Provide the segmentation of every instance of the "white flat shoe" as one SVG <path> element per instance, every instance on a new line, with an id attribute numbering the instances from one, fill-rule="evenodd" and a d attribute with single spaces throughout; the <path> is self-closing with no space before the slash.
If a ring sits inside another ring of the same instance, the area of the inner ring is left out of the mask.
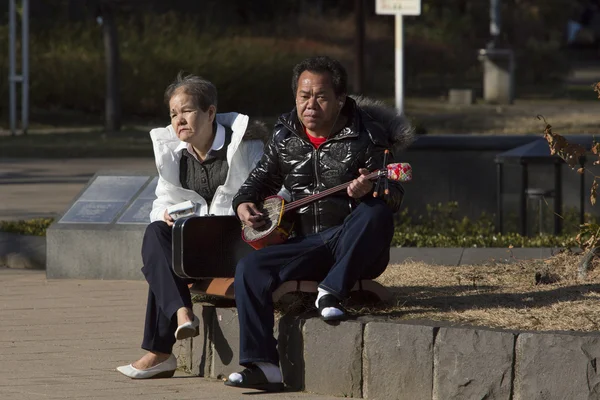
<path id="1" fill-rule="evenodd" d="M 165 378 L 169 378 L 173 376 L 177 367 L 177 359 L 172 353 L 167 360 L 148 369 L 142 370 L 136 368 L 131 364 L 115 368 L 124 375 L 133 379 L 146 379 Z"/>
<path id="2" fill-rule="evenodd" d="M 177 340 L 181 340 L 200 335 L 199 334 L 199 328 L 200 322 L 198 317 L 194 316 L 193 322 L 187 322 L 181 325 L 179 325 L 175 332 L 175 337 Z"/>

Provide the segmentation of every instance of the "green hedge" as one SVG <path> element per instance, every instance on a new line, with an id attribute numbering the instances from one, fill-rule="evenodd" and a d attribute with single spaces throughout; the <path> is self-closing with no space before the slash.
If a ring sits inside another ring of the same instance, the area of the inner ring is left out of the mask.
<path id="1" fill-rule="evenodd" d="M 474 235 L 464 235 L 452 233 L 448 234 L 436 232 L 399 231 L 397 228 L 391 245 L 401 247 L 499 247 L 503 248 L 514 247 L 578 247 L 573 236 L 563 235 L 559 236 L 545 235 L 526 237 L 516 233 L 499 234 L 490 232 L 490 233 Z"/>
<path id="2" fill-rule="evenodd" d="M 0 221 L 0 231 L 25 235 L 41 236 L 45 236 L 47 228 L 48 228 L 54 220 L 51 218 L 41 218 L 37 219 L 26 220 L 12 221 Z"/>
<path id="3" fill-rule="evenodd" d="M 560 236 L 550 235 L 540 235 L 529 237 L 515 233 L 516 227 L 515 218 L 507 224 L 508 233 L 500 234 L 495 232 L 493 216 L 484 214 L 475 220 L 457 217 L 458 202 L 450 202 L 446 204 L 427 205 L 425 215 L 415 215 L 405 208 L 396 216 L 395 224 L 396 228 L 392 244 L 401 247 L 538 247 L 573 247 L 577 245 L 574 239 L 579 230 L 577 222 L 578 215 L 576 210 L 566 210 L 564 217 L 564 234 Z"/>
<path id="4" fill-rule="evenodd" d="M 135 24 L 124 20 L 118 28 L 121 58 L 121 89 L 123 114 L 129 116 L 142 116 L 167 120 L 168 114 L 163 101 L 164 90 L 180 71 L 201 75 L 215 83 L 219 92 L 219 106 L 223 111 L 234 110 L 257 115 L 277 115 L 288 110 L 294 104 L 291 89 L 291 72 L 294 65 L 305 57 L 326 51 L 325 47 L 318 44 L 304 45 L 296 40 L 254 37 L 209 36 L 199 33 L 199 26 L 191 19 L 173 14 L 167 14 L 160 16 L 148 16 Z M 30 95 L 32 107 L 47 110 L 71 109 L 91 113 L 101 113 L 104 108 L 105 84 L 105 67 L 102 44 L 101 27 L 93 22 L 83 24 L 63 24 L 43 32 L 32 31 L 30 42 Z M 0 85 L 0 109 L 7 110 L 8 88 L 4 80 Z M 7 53 L 8 34 L 6 26 L 0 26 L 0 52 Z M 7 76 L 8 59 L 0 56 L 0 75 Z"/>
<path id="5" fill-rule="evenodd" d="M 392 245 L 403 247 L 545 247 L 576 247 L 575 236 L 579 231 L 576 210 L 569 210 L 565 213 L 564 228 L 565 233 L 561 236 L 547 235 L 525 237 L 513 232 L 501 235 L 494 232 L 493 217 L 484 214 L 476 220 L 455 217 L 459 206 L 455 201 L 446 204 L 428 205 L 425 215 L 412 215 L 409 210 L 405 209 L 396 216 L 396 227 Z M 22 234 L 43 236 L 47 228 L 54 220 L 49 218 L 19 221 L 0 222 L 0 231 L 5 231 Z"/>
<path id="6" fill-rule="evenodd" d="M 173 13 L 155 15 L 147 13 L 131 17 L 119 16 L 118 34 L 121 57 L 121 87 L 123 113 L 126 117 L 139 116 L 145 119 L 166 120 L 167 113 L 162 101 L 163 91 L 180 70 L 201 75 L 214 82 L 219 90 L 221 110 L 235 110 L 258 116 L 277 115 L 288 110 L 293 104 L 290 83 L 292 66 L 300 60 L 312 55 L 327 54 L 342 60 L 352 74 L 354 54 L 352 44 L 353 20 L 315 15 L 306 29 L 307 20 L 280 19 L 273 21 L 270 34 L 265 30 L 253 30 L 250 25 L 243 34 L 239 26 L 216 26 L 217 22 L 201 21 Z M 84 23 L 57 20 L 54 24 L 32 24 L 30 36 L 30 97 L 32 109 L 32 119 L 40 113 L 69 110 L 91 113 L 101 122 L 105 93 L 105 68 L 101 26 L 91 19 Z M 481 86 L 481 65 L 477 58 L 477 49 L 486 45 L 489 4 L 471 1 L 466 13 L 453 6 L 446 7 L 440 15 L 441 5 L 424 4 L 424 14 L 416 18 L 406 18 L 406 94 L 439 94 L 449 87 L 467 86 L 477 88 Z M 536 84 L 564 74 L 568 67 L 567 54 L 560 50 L 562 29 L 547 30 L 546 22 L 566 23 L 565 10 L 571 0 L 553 0 L 553 5 L 543 9 L 549 15 L 540 15 L 534 5 L 520 4 L 514 14 L 507 15 L 505 31 L 517 57 L 517 81 L 524 84 Z M 392 20 L 379 17 L 369 21 L 370 30 L 374 31 L 366 47 L 367 72 L 366 81 L 369 96 L 393 97 L 394 60 L 392 31 L 383 27 Z M 6 79 L 0 79 L 0 110 L 8 110 L 8 85 Z M 0 54 L 8 54 L 8 27 L 4 24 L 0 29 Z M 0 76 L 6 77 L 8 73 L 8 57 L 0 57 Z M 64 115 L 58 125 L 69 124 L 69 117 Z"/>

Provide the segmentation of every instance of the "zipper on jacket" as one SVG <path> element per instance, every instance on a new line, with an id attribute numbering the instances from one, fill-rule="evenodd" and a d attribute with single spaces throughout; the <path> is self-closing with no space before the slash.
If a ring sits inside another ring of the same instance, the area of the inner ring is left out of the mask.
<path id="1" fill-rule="evenodd" d="M 293 134 L 300 139 L 309 144 L 313 147 L 313 164 L 314 174 L 316 182 L 316 186 L 312 193 L 315 195 L 320 183 L 318 172 L 318 153 L 319 149 L 315 149 L 313 145 L 309 141 L 305 139 L 289 124 L 284 120 L 279 120 L 282 124 L 287 129 Z M 314 219 L 313 233 L 318 233 L 319 219 L 317 211 L 317 201 L 312 204 L 313 209 Z M 327 141 L 331 141 L 344 140 L 350 138 L 348 137 L 339 138 L 334 136 L 327 138 Z M 351 137 L 354 138 L 359 135 L 356 135 Z M 351 210 L 353 208 L 350 206 Z"/>
<path id="2" fill-rule="evenodd" d="M 318 148 L 315 150 L 313 145 L 313 162 L 314 174 L 316 181 L 316 185 L 312 193 L 315 194 L 320 184 L 318 172 Z M 313 206 L 314 224 L 313 229 L 313 233 L 318 233 L 318 223 L 317 202 L 315 202 L 311 205 Z"/>
<path id="3" fill-rule="evenodd" d="M 318 173 L 318 149 L 315 149 L 313 144 L 304 138 L 289 124 L 285 120 L 280 120 L 283 125 L 293 134 L 301 140 L 310 145 L 313 149 L 313 167 L 316 185 L 312 192 L 313 196 L 316 192 L 320 184 Z M 313 233 L 319 233 L 317 232 L 319 221 L 317 213 L 317 202 L 313 202 L 310 206 L 313 208 L 314 224 L 313 229 Z"/>

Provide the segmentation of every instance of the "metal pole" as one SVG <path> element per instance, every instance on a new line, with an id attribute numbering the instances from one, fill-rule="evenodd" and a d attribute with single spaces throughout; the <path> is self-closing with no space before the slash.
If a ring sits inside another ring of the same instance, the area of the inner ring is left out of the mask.
<path id="1" fill-rule="evenodd" d="M 501 162 L 497 162 L 496 166 L 497 168 L 497 206 L 496 227 L 496 232 L 503 233 L 503 165 Z"/>
<path id="2" fill-rule="evenodd" d="M 16 136 L 16 56 L 15 51 L 16 43 L 16 11 L 15 0 L 9 0 L 9 74 L 8 78 L 9 82 L 9 117 L 11 134 Z"/>
<path id="3" fill-rule="evenodd" d="M 520 207 L 520 232 L 522 236 L 527 236 L 527 199 L 528 177 L 528 166 L 523 161 L 522 166 L 521 192 Z"/>
<path id="4" fill-rule="evenodd" d="M 22 19 L 22 38 L 21 42 L 22 50 L 22 69 L 21 73 L 22 85 L 22 93 L 21 97 L 22 103 L 22 118 L 21 125 L 23 134 L 27 133 L 28 126 L 29 106 L 29 27 L 29 0 L 23 0 Z"/>
<path id="5" fill-rule="evenodd" d="M 561 171 L 562 161 L 558 161 L 555 165 L 555 183 L 554 214 L 554 234 L 559 235 L 562 230 L 562 186 Z"/>
<path id="6" fill-rule="evenodd" d="M 364 91 L 364 52 L 365 30 L 364 4 L 364 0 L 355 0 L 355 30 L 356 28 L 355 37 L 355 68 L 353 89 L 355 93 L 360 93 L 361 95 Z"/>
<path id="7" fill-rule="evenodd" d="M 580 225 L 583 225 L 585 221 L 585 170 L 584 173 L 580 174 Z M 583 156 L 580 160 L 581 169 L 582 168 L 584 168 L 586 160 L 587 159 Z"/>
<path id="8" fill-rule="evenodd" d="M 490 33 L 492 40 L 488 47 L 492 48 L 496 48 L 498 44 L 498 38 L 500 34 L 501 30 L 501 19 L 500 4 L 500 0 L 490 0 Z"/>
<path id="9" fill-rule="evenodd" d="M 539 224 L 538 228 L 539 235 L 543 235 L 544 217 L 544 197 L 543 195 L 539 197 L 538 202 L 538 212 Z"/>
<path id="10" fill-rule="evenodd" d="M 403 112 L 403 15 L 399 14 L 395 14 L 395 71 L 396 69 L 395 78 L 396 107 L 401 115 Z"/>

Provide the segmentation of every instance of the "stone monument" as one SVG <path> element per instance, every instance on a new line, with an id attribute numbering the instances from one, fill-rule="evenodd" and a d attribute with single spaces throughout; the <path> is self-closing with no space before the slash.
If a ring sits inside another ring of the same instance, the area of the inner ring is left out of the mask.
<path id="1" fill-rule="evenodd" d="M 149 216 L 155 196 L 155 190 L 158 180 L 157 171 L 147 172 L 100 171 L 92 177 L 86 186 L 67 209 L 47 230 L 46 241 L 47 254 L 46 271 L 48 278 L 115 279 L 143 279 L 141 253 L 142 238 L 146 227 L 150 222 Z"/>

